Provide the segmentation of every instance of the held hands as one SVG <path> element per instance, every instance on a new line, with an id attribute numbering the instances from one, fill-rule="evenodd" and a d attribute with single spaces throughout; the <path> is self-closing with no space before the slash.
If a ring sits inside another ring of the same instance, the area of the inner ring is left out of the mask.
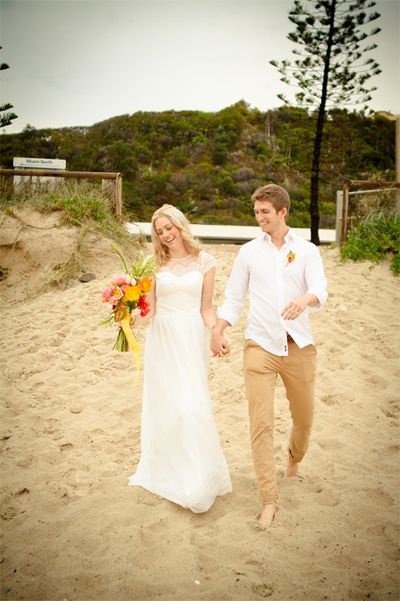
<path id="1" fill-rule="evenodd" d="M 223 335 L 217 331 L 213 330 L 212 333 L 210 346 L 214 357 L 221 357 L 229 355 L 230 347 L 228 343 Z"/>

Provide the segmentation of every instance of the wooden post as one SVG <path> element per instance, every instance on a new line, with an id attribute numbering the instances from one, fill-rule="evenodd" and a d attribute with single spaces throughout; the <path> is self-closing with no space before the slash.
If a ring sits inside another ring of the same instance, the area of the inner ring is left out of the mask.
<path id="1" fill-rule="evenodd" d="M 335 241 L 338 246 L 341 242 L 342 231 L 343 215 L 343 191 L 337 191 L 336 194 L 336 232 Z"/>
<path id="2" fill-rule="evenodd" d="M 346 181 L 343 185 L 343 194 L 342 217 L 341 232 L 340 241 L 342 245 L 345 241 L 347 236 L 347 222 L 348 218 L 349 198 L 349 193 L 350 181 Z"/>
<path id="3" fill-rule="evenodd" d="M 121 222 L 122 220 L 122 178 L 121 173 L 117 173 L 116 175 L 115 182 L 115 212 L 117 220 Z"/>

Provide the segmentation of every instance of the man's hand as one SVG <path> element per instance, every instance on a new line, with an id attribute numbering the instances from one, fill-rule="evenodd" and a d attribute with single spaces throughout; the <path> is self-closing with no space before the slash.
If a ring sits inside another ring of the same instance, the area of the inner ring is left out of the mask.
<path id="1" fill-rule="evenodd" d="M 211 336 L 211 342 L 210 346 L 214 357 L 220 357 L 229 355 L 230 347 L 227 341 L 223 335 L 218 331 L 214 329 Z"/>
<path id="2" fill-rule="evenodd" d="M 303 312 L 308 305 L 307 300 L 304 296 L 290 302 L 284 309 L 281 314 L 282 318 L 286 320 L 294 320 L 298 318 Z"/>
<path id="3" fill-rule="evenodd" d="M 288 304 L 284 309 L 281 314 L 282 318 L 288 320 L 293 320 L 298 318 L 303 312 L 307 306 L 316 306 L 319 302 L 318 298 L 313 294 L 308 293 L 288 303 Z"/>

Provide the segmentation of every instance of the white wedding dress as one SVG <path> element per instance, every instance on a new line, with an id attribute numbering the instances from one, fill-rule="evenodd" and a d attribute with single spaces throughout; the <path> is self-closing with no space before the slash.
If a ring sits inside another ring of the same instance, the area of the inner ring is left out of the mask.
<path id="1" fill-rule="evenodd" d="M 198 513 L 208 511 L 217 496 L 230 492 L 232 488 L 228 468 L 218 437 L 208 386 L 208 360 L 209 336 L 200 313 L 201 294 L 204 274 L 215 264 L 213 257 L 203 251 L 197 257 L 189 256 L 182 259 L 173 259 L 156 274 L 156 311 L 147 333 L 144 354 L 144 380 L 141 433 L 141 454 L 136 473 L 129 478 L 129 485 L 138 485 L 183 507 Z"/>

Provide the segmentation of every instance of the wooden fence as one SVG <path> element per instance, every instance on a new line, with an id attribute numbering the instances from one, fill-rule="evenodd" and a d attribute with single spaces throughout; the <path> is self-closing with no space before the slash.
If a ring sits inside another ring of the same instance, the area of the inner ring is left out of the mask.
<path id="1" fill-rule="evenodd" d="M 0 171 L 0 176 L 17 176 L 15 175 L 31 177 L 61 177 L 66 178 L 89 179 L 114 180 L 114 208 L 117 220 L 122 220 L 122 177 L 121 173 L 107 172 L 94 172 L 68 171 L 45 169 L 8 169 L 2 168 Z"/>
<path id="2" fill-rule="evenodd" d="M 392 191 L 397 190 L 393 206 L 399 208 L 400 182 L 388 182 L 365 180 L 349 180 L 344 182 L 341 197 L 342 207 L 338 207 L 337 214 L 340 222 L 339 228 L 337 222 L 337 229 L 340 233 L 339 238 L 337 242 L 343 243 L 346 241 L 349 228 L 349 198 L 350 194 L 371 193 L 375 192 Z M 353 191 L 349 190 L 353 187 Z"/>

